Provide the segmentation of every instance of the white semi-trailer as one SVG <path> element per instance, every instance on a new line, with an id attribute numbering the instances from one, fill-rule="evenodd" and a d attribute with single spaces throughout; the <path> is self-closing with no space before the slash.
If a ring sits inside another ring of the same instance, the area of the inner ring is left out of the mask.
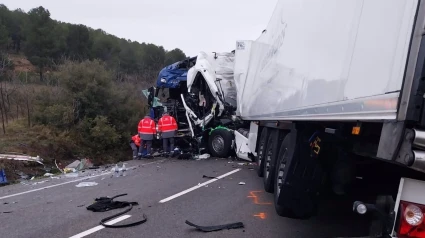
<path id="1" fill-rule="evenodd" d="M 350 194 L 355 200 L 352 210 L 361 215 L 372 213 L 377 216 L 379 222 L 371 222 L 371 236 L 378 235 L 397 237 L 425 237 L 425 112 L 424 107 L 425 85 L 425 0 L 279 0 L 268 26 L 256 41 L 238 41 L 234 52 L 226 54 L 199 54 L 194 65 L 187 74 L 187 85 L 189 93 L 197 102 L 196 108 L 203 107 L 203 116 L 196 115 L 194 107 L 187 106 L 185 97 L 181 96 L 192 133 L 195 138 L 194 127 L 205 129 L 210 121 L 227 113 L 226 109 L 233 97 L 237 105 L 235 114 L 230 118 L 235 122 L 240 121 L 235 128 L 226 127 L 229 123 L 210 129 L 208 135 L 208 149 L 213 155 L 224 156 L 232 146 L 240 158 L 257 160 L 258 164 L 258 175 L 263 177 L 265 190 L 274 193 L 276 210 L 279 215 L 295 218 L 308 218 L 315 214 L 321 195 L 330 189 L 336 195 Z"/>

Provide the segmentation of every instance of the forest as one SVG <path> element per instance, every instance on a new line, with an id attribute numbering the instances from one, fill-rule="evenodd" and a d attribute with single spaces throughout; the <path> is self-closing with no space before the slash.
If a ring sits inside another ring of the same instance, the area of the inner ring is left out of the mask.
<path id="1" fill-rule="evenodd" d="M 51 18 L 49 10 L 40 6 L 27 12 L 20 9 L 12 10 L 0 4 L 0 153 L 12 152 L 38 155 L 48 161 L 56 160 L 63 161 L 79 158 L 90 158 L 100 164 L 129 158 L 129 141 L 131 136 L 137 132 L 137 124 L 147 111 L 147 107 L 141 91 L 154 83 L 160 69 L 167 65 L 186 58 L 184 52 L 179 49 L 168 50 L 152 43 L 141 43 L 111 35 L 100 29 L 93 29 L 87 26 L 61 22 Z"/>

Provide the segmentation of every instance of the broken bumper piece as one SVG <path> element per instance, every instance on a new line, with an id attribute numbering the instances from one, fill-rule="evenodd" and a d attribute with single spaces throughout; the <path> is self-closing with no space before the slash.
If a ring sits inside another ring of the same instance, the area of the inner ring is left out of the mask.
<path id="1" fill-rule="evenodd" d="M 186 220 L 186 222 L 185 223 L 202 231 L 207 232 L 217 231 L 225 229 L 233 229 L 244 228 L 244 224 L 241 222 L 232 223 L 228 224 L 212 226 L 202 226 L 196 225 Z"/>

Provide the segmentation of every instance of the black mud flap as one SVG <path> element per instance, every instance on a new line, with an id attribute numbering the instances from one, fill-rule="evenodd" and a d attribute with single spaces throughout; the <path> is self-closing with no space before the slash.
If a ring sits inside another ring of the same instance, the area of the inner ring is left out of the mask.
<path id="1" fill-rule="evenodd" d="M 317 209 L 317 205 L 321 188 L 324 180 L 325 172 L 322 167 L 318 157 L 321 149 L 321 142 L 320 133 L 309 133 L 292 129 L 288 135 L 290 139 L 289 145 L 287 149 L 288 157 L 284 172 L 280 195 L 278 199 L 278 203 L 291 210 L 292 215 L 290 217 L 302 219 L 306 219 L 316 214 Z"/>

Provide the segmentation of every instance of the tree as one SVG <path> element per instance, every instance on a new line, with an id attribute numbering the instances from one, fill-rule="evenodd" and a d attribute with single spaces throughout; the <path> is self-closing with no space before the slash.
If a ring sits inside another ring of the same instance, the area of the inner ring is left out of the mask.
<path id="1" fill-rule="evenodd" d="M 11 13 L 11 20 L 10 27 L 9 31 L 12 42 L 12 49 L 13 49 L 18 53 L 20 52 L 22 43 L 25 39 L 24 30 L 23 31 L 24 26 L 27 26 L 28 19 L 28 15 L 22 10 L 21 9 L 17 9 Z"/>
<path id="2" fill-rule="evenodd" d="M 169 65 L 182 60 L 186 58 L 186 56 L 183 51 L 177 48 L 170 51 L 167 51 L 165 54 L 165 65 Z"/>
<path id="3" fill-rule="evenodd" d="M 90 53 L 93 43 L 92 38 L 91 40 L 89 30 L 86 26 L 82 25 L 69 25 L 69 31 L 66 39 L 67 49 L 67 55 L 74 59 L 82 60 L 89 59 Z"/>
<path id="4" fill-rule="evenodd" d="M 9 34 L 5 25 L 1 23 L 3 22 L 0 19 L 0 48 L 6 48 L 8 44 L 9 40 Z"/>
<path id="5" fill-rule="evenodd" d="M 25 49 L 25 53 L 29 60 L 33 65 L 37 66 L 39 71 L 40 81 L 44 80 L 43 79 L 43 71 L 46 67 L 50 66 L 51 60 L 57 53 L 57 42 L 54 36 L 54 30 L 53 30 L 55 26 L 53 21 L 50 17 L 50 12 L 42 7 L 32 9 L 28 14 L 29 20 L 27 31 L 27 43 Z"/>

